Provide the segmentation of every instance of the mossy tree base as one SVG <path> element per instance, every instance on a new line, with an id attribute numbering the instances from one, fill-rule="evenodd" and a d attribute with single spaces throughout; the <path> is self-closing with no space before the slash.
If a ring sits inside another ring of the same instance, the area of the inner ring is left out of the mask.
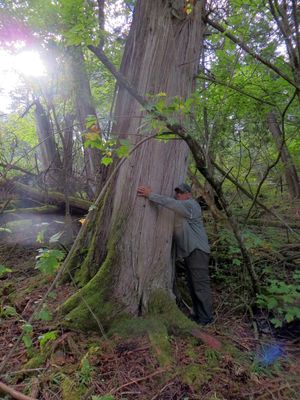
<path id="1" fill-rule="evenodd" d="M 105 205 L 108 203 L 108 209 L 110 209 L 109 204 L 110 196 L 110 189 L 108 189 L 105 194 L 104 198 L 99 200 L 99 203 L 89 212 L 66 259 L 64 263 L 64 271 L 60 282 L 68 281 L 73 276 L 77 284 L 81 287 L 88 283 L 91 278 L 96 275 L 102 262 L 105 258 L 107 251 L 106 246 L 108 231 L 103 233 L 103 223 L 104 225 L 107 217 L 104 213 L 106 209 Z M 110 242 L 115 242 L 111 238 Z"/>
<path id="2" fill-rule="evenodd" d="M 153 323 L 151 320 L 164 325 L 168 331 L 174 333 L 187 334 L 195 327 L 195 323 L 189 320 L 178 308 L 174 300 L 170 298 L 168 294 L 162 290 L 158 290 L 154 292 L 150 300 L 148 312 L 144 316 L 146 320 L 129 315 L 124 305 L 111 297 L 111 286 L 113 279 L 107 272 L 110 262 L 108 257 L 105 263 L 96 275 L 81 289 L 67 300 L 63 305 L 60 310 L 64 318 L 64 324 L 74 329 L 85 331 L 94 330 L 99 330 L 99 321 L 104 328 L 109 329 L 113 332 L 117 332 L 118 328 L 122 331 L 130 331 L 133 335 L 136 328 L 140 333 L 145 328 L 146 331 L 153 328 Z"/>
<path id="3" fill-rule="evenodd" d="M 99 331 L 103 334 L 102 327 L 109 336 L 117 335 L 127 337 L 148 335 L 154 353 L 160 366 L 164 368 L 172 367 L 173 360 L 171 343 L 169 339 L 170 334 L 190 335 L 195 327 L 195 323 L 189 320 L 179 309 L 174 300 L 170 298 L 168 294 L 162 290 L 156 290 L 153 294 L 149 304 L 148 312 L 142 317 L 133 316 L 126 313 L 125 307 L 118 303 L 108 299 L 108 294 L 110 294 L 109 285 L 113 282 L 106 272 L 109 264 L 107 261 L 106 268 L 103 266 L 97 275 L 83 288 L 66 302 L 61 310 L 65 315 L 65 324 L 70 327 L 82 330 L 94 330 Z M 99 322 L 103 326 L 99 327 Z"/>
<path id="4" fill-rule="evenodd" d="M 85 331 L 95 330 L 102 331 L 102 328 L 108 328 L 112 323 L 114 321 L 124 317 L 124 307 L 111 297 L 111 287 L 113 280 L 110 269 L 111 263 L 111 258 L 108 256 L 105 262 L 95 276 L 82 288 L 67 300 L 63 305 L 60 310 L 64 318 L 64 324 L 69 327 L 75 329 Z"/>

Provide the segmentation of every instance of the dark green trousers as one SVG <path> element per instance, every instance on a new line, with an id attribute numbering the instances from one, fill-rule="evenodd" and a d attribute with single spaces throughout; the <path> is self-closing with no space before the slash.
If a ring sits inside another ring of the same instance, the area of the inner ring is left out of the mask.
<path id="1" fill-rule="evenodd" d="M 196 248 L 188 257 L 184 258 L 188 284 L 193 305 L 195 320 L 200 323 L 205 324 L 213 321 L 212 304 L 212 295 L 210 283 L 209 271 L 208 267 L 210 255 Z"/>

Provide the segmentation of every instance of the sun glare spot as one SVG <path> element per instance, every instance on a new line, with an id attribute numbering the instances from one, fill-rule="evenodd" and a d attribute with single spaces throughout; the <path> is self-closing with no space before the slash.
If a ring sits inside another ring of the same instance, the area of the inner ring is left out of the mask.
<path id="1" fill-rule="evenodd" d="M 21 74 L 28 76 L 40 76 L 45 75 L 46 71 L 45 67 L 38 53 L 33 51 L 23 51 L 15 56 L 15 64 L 14 66 L 15 70 Z"/>
<path id="2" fill-rule="evenodd" d="M 46 68 L 38 52 L 25 50 L 17 53 L 17 54 L 8 52 L 0 49 L 0 111 L 9 111 L 11 98 L 10 93 L 16 89 L 21 84 L 22 78 L 37 78 L 46 75 Z"/>

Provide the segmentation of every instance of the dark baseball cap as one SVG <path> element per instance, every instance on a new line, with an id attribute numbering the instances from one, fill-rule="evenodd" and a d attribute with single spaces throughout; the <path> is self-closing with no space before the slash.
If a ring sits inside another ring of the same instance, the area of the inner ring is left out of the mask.
<path id="1" fill-rule="evenodd" d="M 186 184 L 187 183 L 183 183 L 179 185 L 173 190 L 178 191 L 184 193 L 191 193 L 191 189 L 190 185 Z"/>

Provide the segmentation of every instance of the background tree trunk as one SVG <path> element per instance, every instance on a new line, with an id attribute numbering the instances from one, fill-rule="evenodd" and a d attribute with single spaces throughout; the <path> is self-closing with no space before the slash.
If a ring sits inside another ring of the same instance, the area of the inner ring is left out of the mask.
<path id="1" fill-rule="evenodd" d="M 284 168 L 286 180 L 287 187 L 289 194 L 292 199 L 296 198 L 300 198 L 300 183 L 296 168 L 289 152 L 279 125 L 273 112 L 268 113 L 268 123 L 269 129 L 274 139 L 280 155 Z"/>
<path id="2" fill-rule="evenodd" d="M 89 132 L 87 125 L 87 118 L 94 118 L 95 122 L 92 126 L 94 132 L 101 134 L 96 112 L 93 102 L 90 85 L 85 66 L 83 53 L 80 46 L 73 46 L 70 50 L 70 64 L 72 72 L 77 118 L 79 124 L 79 128 L 82 135 Z M 97 180 L 100 173 L 101 165 L 101 154 L 99 150 L 88 147 L 89 148 L 84 148 L 84 155 L 87 183 L 87 190 L 90 199 L 94 198 L 96 192 Z M 83 144 L 85 141 L 84 135 L 82 136 Z"/>
<path id="3" fill-rule="evenodd" d="M 38 99 L 35 102 L 35 112 L 36 126 L 38 138 L 40 143 L 39 150 L 39 155 L 45 176 L 45 182 L 51 186 L 57 188 L 61 188 L 61 170 L 62 166 L 58 150 L 57 150 L 54 136 L 49 117 Z"/>
<path id="4" fill-rule="evenodd" d="M 293 0 L 289 2 L 285 1 L 277 1 L 269 0 L 269 5 L 271 13 L 276 23 L 280 33 L 285 43 L 288 56 L 289 59 L 289 63 L 296 87 L 300 88 L 300 42 L 299 29 L 300 19 L 299 6 L 297 6 L 297 1 Z M 300 101 L 300 91 L 298 88 L 297 93 L 298 100 Z"/>
<path id="5" fill-rule="evenodd" d="M 92 304 L 92 299 L 99 302 L 100 297 L 105 295 L 101 287 L 106 284 L 109 288 L 105 290 L 107 296 L 128 312 L 137 315 L 146 310 L 152 294 L 158 289 L 171 294 L 172 284 L 171 251 L 174 213 L 164 209 L 159 209 L 143 198 L 138 198 L 136 194 L 139 184 L 150 185 L 155 192 L 173 196 L 174 187 L 185 179 L 188 149 L 185 143 L 176 140 L 165 143 L 153 139 L 140 147 L 125 164 L 118 175 L 114 191 L 113 207 L 107 246 L 108 252 L 104 265 L 92 280 L 82 289 L 82 293 L 71 298 L 65 305 L 65 312 L 71 312 L 67 317 L 78 324 L 85 323 L 89 319 L 86 307 L 80 307 L 82 295 L 99 315 L 99 304 Z M 185 1 L 175 2 L 162 0 L 144 1 L 139 0 L 137 3 L 121 66 L 121 71 L 141 95 L 165 93 L 170 101 L 174 96 L 189 97 L 195 86 L 195 78 L 200 58 L 203 33 L 202 13 L 203 2 L 197 1 L 190 14 L 186 14 L 184 9 Z M 132 144 L 136 143 L 142 135 L 151 132 L 143 132 L 144 114 L 139 103 L 123 88 L 119 88 L 115 111 L 116 123 L 112 131 L 120 138 L 128 138 Z M 106 214 L 105 207 L 98 215 L 95 231 L 101 226 L 101 218 Z M 95 259 L 95 254 L 100 251 L 101 243 L 94 242 L 94 255 L 89 259 Z M 98 290 L 98 301 L 93 293 Z"/>

